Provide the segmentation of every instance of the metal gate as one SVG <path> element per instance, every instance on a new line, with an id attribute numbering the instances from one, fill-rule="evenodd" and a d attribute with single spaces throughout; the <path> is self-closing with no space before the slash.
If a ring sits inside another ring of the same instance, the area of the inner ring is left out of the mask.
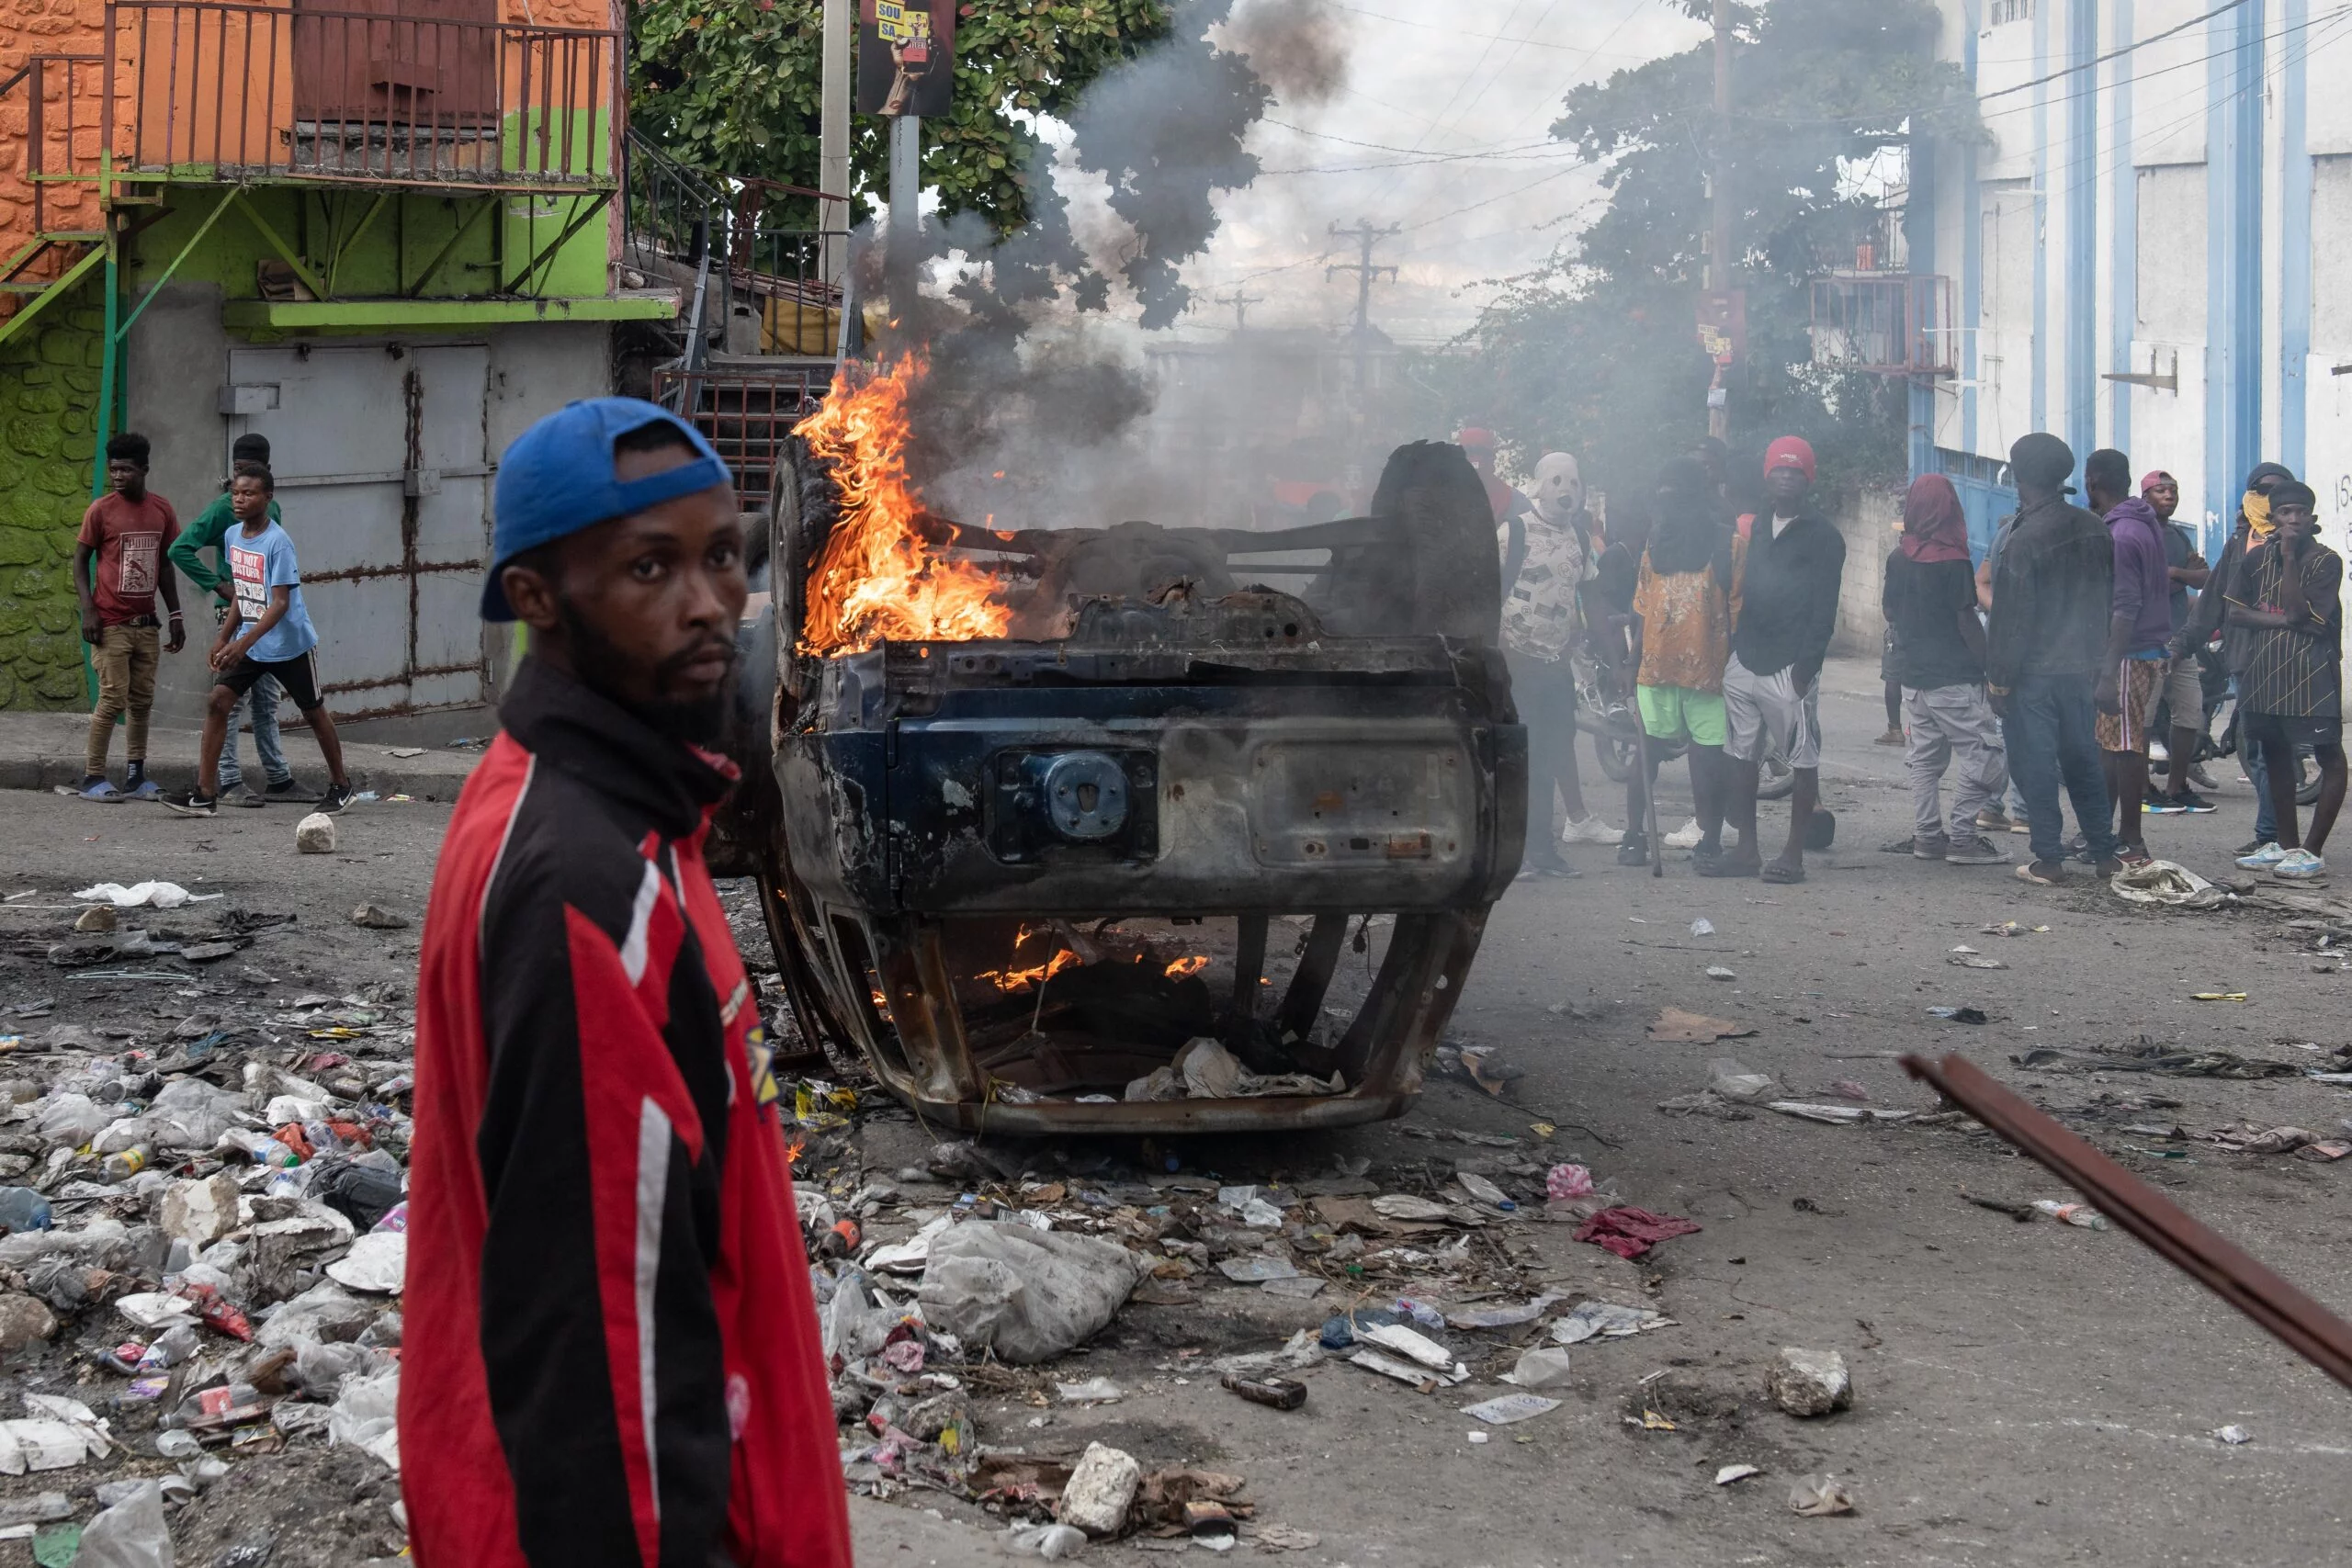
<path id="1" fill-rule="evenodd" d="M 488 349 L 479 344 L 419 347 L 379 345 L 234 349 L 225 400 L 232 436 L 252 431 L 269 438 L 278 502 L 300 558 L 306 603 L 318 632 L 321 676 L 332 713 L 345 721 L 484 704 L 491 698 L 486 637 L 477 606 L 488 550 L 491 464 L 487 433 Z"/>

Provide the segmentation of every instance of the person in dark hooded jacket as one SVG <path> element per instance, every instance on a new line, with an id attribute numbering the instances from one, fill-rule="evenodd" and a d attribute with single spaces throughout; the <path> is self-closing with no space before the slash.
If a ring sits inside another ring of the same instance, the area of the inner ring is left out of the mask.
<path id="1" fill-rule="evenodd" d="M 2172 631 L 2169 573 L 2163 523 L 2147 501 L 2134 494 L 2129 460 L 2122 452 L 2106 449 L 2093 453 L 2084 468 L 2092 510 L 2106 518 L 2113 548 L 2113 581 L 2107 663 L 2098 681 L 2097 729 L 2109 795 L 2118 812 L 2118 854 L 2128 863 L 2143 863 L 2151 858 L 2143 840 L 2143 813 L 2148 784 L 2149 727 L 2164 688 Z"/>

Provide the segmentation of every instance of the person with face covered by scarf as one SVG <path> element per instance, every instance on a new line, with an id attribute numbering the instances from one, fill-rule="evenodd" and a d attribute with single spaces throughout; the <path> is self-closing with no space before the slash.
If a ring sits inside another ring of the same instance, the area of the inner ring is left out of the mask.
<path id="1" fill-rule="evenodd" d="M 2234 528 L 2186 626 L 2176 634 L 2169 650 L 2175 658 L 2208 647 L 2217 636 L 2221 638 L 2222 659 L 2231 677 L 2231 694 L 2243 704 L 2243 676 L 2250 649 L 2247 630 L 2224 620 L 2232 583 L 2247 555 L 2272 534 L 2271 496 L 2279 485 L 2296 482 L 2296 476 L 2283 465 L 2264 461 L 2249 473 Z M 2252 854 L 2277 840 L 2278 830 L 2261 749 L 2245 744 L 2242 725 L 2233 717 L 2239 758 L 2256 798 L 2254 837 L 2238 850 L 2241 854 Z"/>
<path id="2" fill-rule="evenodd" d="M 2171 636 L 2170 583 L 2162 522 L 2145 500 L 2132 493 L 2129 457 L 2118 450 L 2094 451 L 2083 468 L 2091 508 L 2107 521 L 2113 549 L 2113 579 L 2108 661 L 2099 680 L 2097 729 L 2109 796 L 2118 813 L 2119 854 L 2130 865 L 2149 861 L 2142 823 L 2148 780 L 2149 727 L 2164 687 Z"/>
<path id="3" fill-rule="evenodd" d="M 1728 782 L 1724 750 L 1729 733 L 1722 682 L 1731 650 L 1736 561 L 1735 536 L 1718 516 L 1703 466 L 1683 457 L 1667 465 L 1657 485 L 1654 520 L 1633 606 L 1636 706 L 1645 732 L 1653 740 L 1686 743 L 1701 837 L 1692 859 L 1701 865 L 1719 859 Z M 1629 825 L 1618 853 L 1621 865 L 1645 865 L 1653 850 L 1643 825 L 1657 766 L 1637 770 L 1628 779 Z"/>
<path id="4" fill-rule="evenodd" d="M 1978 831 L 1978 815 L 1999 800 L 2008 778 L 2006 745 L 1984 688 L 1984 633 L 1977 614 L 1965 515 L 1950 479 L 1931 474 L 1915 480 L 1905 501 L 1902 542 L 1885 563 L 1882 606 L 1895 640 L 1896 668 L 1907 720 L 1906 764 L 1915 811 L 1915 834 L 1888 849 L 1907 852 L 1916 858 L 1960 865 L 2004 865 L 2010 858 Z M 1944 817 L 1941 786 L 1948 771 L 1955 777 L 1950 816 Z"/>
<path id="5" fill-rule="evenodd" d="M 1567 454 L 1553 453 L 1537 465 L 1532 506 L 1523 520 L 1523 543 L 1501 615 L 1503 639 L 1515 700 L 1531 736 L 1528 850 L 1521 875 L 1575 875 L 1559 854 L 1559 843 L 1614 843 L 1620 832 L 1586 808 L 1576 756 L 1577 694 L 1573 658 L 1586 649 L 1587 630 L 1586 593 L 1597 572 L 1589 521 L 1583 508 L 1584 491 L 1577 460 Z M 1566 808 L 1566 825 L 1554 837 L 1555 788 Z"/>
<path id="6" fill-rule="evenodd" d="M 2250 547 L 2231 584 L 2226 613 L 2229 626 L 2244 634 L 2245 659 L 2241 673 L 2240 727 L 2246 745 L 2263 751 L 2279 836 L 2236 860 L 2237 866 L 2290 882 L 2314 879 L 2327 873 L 2323 852 L 2346 793 L 2346 761 L 2342 741 L 2341 655 L 2343 559 L 2317 539 L 2316 496 L 2307 485 L 2282 480 L 2268 495 L 2268 535 Z M 2323 779 L 2307 835 L 2297 832 L 2297 748 L 2312 748 Z"/>
<path id="7" fill-rule="evenodd" d="M 2152 814 L 2209 814 L 2217 809 L 2192 786 L 2213 787 L 2210 780 L 2195 777 L 2199 752 L 2205 746 L 2207 719 L 2203 673 L 2205 650 L 2168 650 L 2170 658 L 2163 701 L 2169 714 L 2166 789 L 2145 807 Z M 2174 521 L 2182 495 L 2177 479 L 2160 468 L 2142 477 L 2139 492 L 2162 523 L 2169 583 L 2169 615 L 2175 639 L 2188 626 L 2198 593 L 2207 587 L 2211 571 L 2189 529 Z"/>

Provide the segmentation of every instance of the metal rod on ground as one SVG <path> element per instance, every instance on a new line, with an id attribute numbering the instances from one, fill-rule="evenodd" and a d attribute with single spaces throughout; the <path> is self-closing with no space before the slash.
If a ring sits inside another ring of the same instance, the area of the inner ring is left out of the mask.
<path id="1" fill-rule="evenodd" d="M 2220 1235 L 1961 1055 L 1948 1055 L 1939 1064 L 1912 1054 L 1899 1061 L 1909 1075 L 1930 1085 L 1951 1101 L 2084 1194 L 2100 1213 L 2125 1229 L 2340 1382 L 2352 1390 L 2352 1325 Z"/>

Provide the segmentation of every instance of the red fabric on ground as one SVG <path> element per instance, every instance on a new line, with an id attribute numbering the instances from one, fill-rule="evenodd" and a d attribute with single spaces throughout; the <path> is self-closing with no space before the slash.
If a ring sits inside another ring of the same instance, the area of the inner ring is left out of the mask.
<path id="1" fill-rule="evenodd" d="M 1681 1217 L 1657 1214 L 1638 1207 L 1622 1206 L 1596 1213 L 1580 1226 L 1574 1240 L 1592 1243 L 1629 1260 L 1644 1255 L 1654 1244 L 1702 1231 L 1701 1225 Z"/>

